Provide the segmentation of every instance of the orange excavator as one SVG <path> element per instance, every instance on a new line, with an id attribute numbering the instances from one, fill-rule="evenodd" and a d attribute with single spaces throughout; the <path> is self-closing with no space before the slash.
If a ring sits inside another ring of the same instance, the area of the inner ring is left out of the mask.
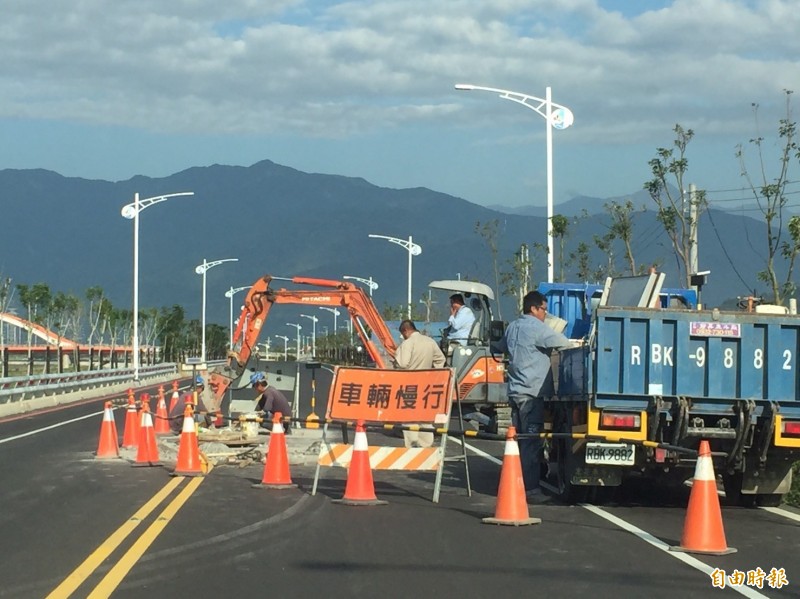
<path id="1" fill-rule="evenodd" d="M 397 346 L 387 326 L 369 296 L 360 288 L 351 283 L 324 279 L 300 277 L 286 278 L 266 275 L 254 283 L 244 301 L 244 306 L 233 337 L 233 346 L 226 365 L 209 373 L 209 383 L 215 394 L 218 408 L 226 390 L 234 380 L 241 376 L 256 345 L 263 326 L 273 304 L 291 304 L 343 308 L 348 312 L 363 346 L 378 368 L 390 368 Z M 312 286 L 314 290 L 274 289 L 269 286 L 274 280 L 288 281 L 294 284 Z"/>

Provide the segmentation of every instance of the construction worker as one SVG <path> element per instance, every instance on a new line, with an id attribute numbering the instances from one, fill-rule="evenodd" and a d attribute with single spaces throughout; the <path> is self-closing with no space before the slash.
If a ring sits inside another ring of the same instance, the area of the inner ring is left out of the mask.
<path id="1" fill-rule="evenodd" d="M 284 417 L 291 417 L 291 405 L 284 395 L 278 390 L 269 385 L 266 372 L 255 372 L 250 379 L 250 384 L 259 394 L 256 411 L 265 413 L 264 420 L 261 425 L 268 428 L 272 427 L 271 420 L 275 413 L 280 413 Z M 287 433 L 291 430 L 286 426 Z"/>
<path id="2" fill-rule="evenodd" d="M 182 432 L 184 411 L 187 404 L 193 405 L 195 416 L 195 421 L 207 427 L 211 426 L 212 420 L 204 403 L 201 397 L 205 389 L 205 381 L 202 376 L 198 375 L 195 380 L 195 389 L 187 391 L 181 398 L 181 400 L 176 402 L 169 414 L 170 429 L 175 434 L 179 434 Z M 198 396 L 195 402 L 195 392 Z"/>
<path id="3" fill-rule="evenodd" d="M 394 361 L 397 368 L 410 370 L 419 369 L 441 368 L 445 366 L 446 359 L 439 346 L 433 339 L 419 332 L 412 320 L 403 320 L 399 326 L 399 330 L 404 340 L 397 348 Z M 403 430 L 404 443 L 406 447 L 430 447 L 434 441 L 434 433 Z"/>

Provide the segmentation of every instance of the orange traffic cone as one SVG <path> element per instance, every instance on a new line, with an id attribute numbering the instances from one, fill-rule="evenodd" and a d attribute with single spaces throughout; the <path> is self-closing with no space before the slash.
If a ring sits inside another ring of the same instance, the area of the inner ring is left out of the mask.
<path id="1" fill-rule="evenodd" d="M 138 414 L 136 404 L 132 392 L 129 392 L 125 424 L 122 443 L 122 447 L 127 448 L 136 448 L 138 444 L 140 418 Z"/>
<path id="2" fill-rule="evenodd" d="M 133 466 L 155 466 L 160 465 L 158 449 L 150 411 L 147 402 L 143 406 L 139 431 L 139 440 L 136 460 Z"/>
<path id="3" fill-rule="evenodd" d="M 108 459 L 119 458 L 118 441 L 117 432 L 113 412 L 112 403 L 109 401 L 105 403 L 103 421 L 102 421 L 96 457 L 98 459 Z"/>
<path id="4" fill-rule="evenodd" d="M 369 458 L 369 448 L 363 421 L 357 421 L 351 461 L 348 470 L 348 476 L 343 499 L 332 501 L 336 503 L 359 506 L 366 505 L 386 505 L 386 501 L 378 500 L 375 494 L 373 480 Z"/>
<path id="5" fill-rule="evenodd" d="M 530 518 L 528 508 L 518 444 L 516 438 L 516 430 L 513 426 L 508 429 L 500 478 L 495 516 L 481 519 L 483 523 L 518 526 L 542 523 L 540 518 Z"/>
<path id="6" fill-rule="evenodd" d="M 169 416 L 167 410 L 165 399 L 162 388 L 159 394 L 156 413 L 156 417 L 154 426 L 155 434 L 158 435 L 169 435 L 171 432 L 169 421 Z"/>
<path id="7" fill-rule="evenodd" d="M 172 474 L 174 476 L 201 476 L 204 474 L 201 461 L 192 405 L 188 404 L 185 406 L 183 427 L 180 440 L 176 467 Z"/>
<path id="8" fill-rule="evenodd" d="M 140 408 L 147 404 L 148 410 L 152 410 L 152 408 L 150 404 L 150 394 L 145 392 L 140 394 Z"/>
<path id="9" fill-rule="evenodd" d="M 669 547 L 673 551 L 714 555 L 724 555 L 736 552 L 737 549 L 728 547 L 726 542 L 712 458 L 708 441 L 702 440 L 700 445 L 680 547 Z"/>
<path id="10" fill-rule="evenodd" d="M 282 414 L 278 411 L 273 418 L 272 432 L 270 436 L 262 482 L 258 484 L 254 484 L 253 488 L 287 489 L 298 486 L 292 483 L 287 452 L 285 433 L 281 420 Z"/>
<path id="11" fill-rule="evenodd" d="M 168 413 L 170 413 L 171 414 L 175 406 L 178 402 L 180 398 L 180 395 L 176 387 L 173 391 L 170 402 Z M 176 385 L 176 381 L 174 385 L 175 387 Z"/>

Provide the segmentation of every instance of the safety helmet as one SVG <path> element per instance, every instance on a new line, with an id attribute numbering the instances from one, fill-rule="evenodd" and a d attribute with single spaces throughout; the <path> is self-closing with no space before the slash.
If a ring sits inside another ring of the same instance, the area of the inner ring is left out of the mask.
<path id="1" fill-rule="evenodd" d="M 195 384 L 198 386 L 205 386 L 205 382 L 203 377 L 199 375 L 197 377 L 196 375 Z"/>
<path id="2" fill-rule="evenodd" d="M 255 386 L 262 383 L 266 384 L 267 380 L 267 375 L 263 372 L 256 372 L 250 376 L 250 385 Z"/>

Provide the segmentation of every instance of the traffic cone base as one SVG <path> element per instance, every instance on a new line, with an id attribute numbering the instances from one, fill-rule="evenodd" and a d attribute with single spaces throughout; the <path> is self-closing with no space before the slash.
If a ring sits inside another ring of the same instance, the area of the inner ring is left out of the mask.
<path id="1" fill-rule="evenodd" d="M 374 485 L 369 458 L 368 443 L 363 423 L 359 422 L 356 427 L 352 456 L 348 471 L 347 481 L 343 499 L 333 500 L 336 504 L 352 506 L 371 506 L 386 505 L 388 502 L 377 499 L 374 489 Z"/>
<path id="2" fill-rule="evenodd" d="M 117 434 L 113 411 L 111 402 L 106 402 L 104 408 L 104 414 L 100 432 L 96 459 L 120 459 Z"/>
<path id="3" fill-rule="evenodd" d="M 187 405 L 184 414 L 184 418 L 183 427 L 180 439 L 177 461 L 175 470 L 170 474 L 173 476 L 202 476 L 204 475 L 197 437 L 192 408 Z"/>
<path id="4" fill-rule="evenodd" d="M 508 428 L 498 490 L 496 510 L 494 516 L 481 519 L 483 523 L 500 525 L 517 526 L 531 525 L 541 523 L 541 519 L 530 517 L 525 490 L 518 444 L 516 438 L 516 430 L 513 426 Z"/>
<path id="5" fill-rule="evenodd" d="M 266 460 L 261 483 L 252 485 L 253 488 L 285 489 L 298 487 L 291 479 L 284 428 L 281 423 L 281 413 L 276 413 L 273 419 L 273 426 L 269 441 Z"/>
<path id="6" fill-rule="evenodd" d="M 708 441 L 701 440 L 695 472 L 680 546 L 670 547 L 670 551 L 712 555 L 725 555 L 733 553 L 738 549 L 728 547 L 725 536 L 710 447 Z"/>

